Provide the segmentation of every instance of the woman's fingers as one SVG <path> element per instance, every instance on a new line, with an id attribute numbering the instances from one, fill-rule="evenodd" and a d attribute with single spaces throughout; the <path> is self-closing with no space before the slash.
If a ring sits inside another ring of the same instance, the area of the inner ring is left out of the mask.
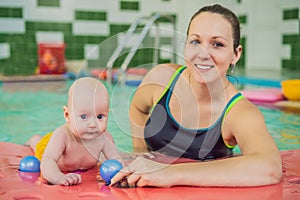
<path id="1" fill-rule="evenodd" d="M 137 184 L 141 177 L 141 174 L 136 173 L 129 171 L 126 168 L 123 173 L 121 170 L 113 179 L 111 179 L 111 183 L 110 185 L 118 187 L 128 187 L 133 188 L 137 186 Z M 120 178 L 116 176 L 118 175 L 121 174 Z"/>
<path id="2" fill-rule="evenodd" d="M 136 173 L 133 173 L 127 177 L 127 179 L 128 187 L 132 188 L 137 187 L 138 181 L 139 181 L 141 177 L 142 176 Z"/>
<path id="3" fill-rule="evenodd" d="M 111 180 L 110 186 L 113 186 L 119 183 L 120 183 L 122 188 L 124 185 L 124 181 L 128 182 L 127 181 L 127 176 L 128 176 L 133 173 L 131 170 L 129 165 L 127 165 L 127 166 L 120 170 Z"/>
<path id="4" fill-rule="evenodd" d="M 111 183 L 110 186 L 116 186 L 116 184 L 121 187 L 125 185 L 125 181 L 129 187 L 134 187 L 138 186 L 141 187 L 145 186 L 149 186 L 150 180 L 152 176 L 153 173 L 167 166 L 168 165 L 156 162 L 140 157 L 138 157 L 132 162 L 121 170 L 111 179 Z"/>

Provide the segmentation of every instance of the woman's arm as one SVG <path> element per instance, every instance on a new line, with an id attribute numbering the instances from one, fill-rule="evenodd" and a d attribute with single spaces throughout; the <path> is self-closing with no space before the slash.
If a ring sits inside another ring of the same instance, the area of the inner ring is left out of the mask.
<path id="1" fill-rule="evenodd" d="M 129 112 L 130 123 L 134 152 L 139 153 L 148 152 L 146 144 L 144 140 L 144 127 L 149 116 L 150 110 L 160 97 L 163 92 L 168 84 L 169 80 L 179 66 L 174 64 L 163 64 L 156 66 L 149 71 L 143 79 L 142 83 L 137 89 L 133 98 L 130 105 Z"/>
<path id="2" fill-rule="evenodd" d="M 281 160 L 279 152 L 272 138 L 268 132 L 262 115 L 258 109 L 245 100 L 243 100 L 235 105 L 228 114 L 224 123 L 224 128 L 226 137 L 230 137 L 230 133 L 241 147 L 242 155 L 229 158 L 203 162 L 198 162 L 175 164 L 168 165 L 141 158 L 136 159 L 126 167 L 112 179 L 112 185 L 126 177 L 128 185 L 132 187 L 136 186 L 140 187 L 147 186 L 168 187 L 178 185 L 205 186 L 256 186 L 274 184 L 280 182 L 282 170 L 281 167 Z"/>
<path id="3" fill-rule="evenodd" d="M 151 106 L 151 100 L 147 94 L 144 93 L 148 90 L 149 92 L 152 88 L 148 86 L 142 86 L 137 89 L 137 90 L 133 99 L 132 100 L 129 111 L 130 124 L 132 136 L 133 148 L 135 153 L 142 153 L 147 152 L 147 146 L 144 140 L 144 127 L 149 114 L 150 104 Z"/>

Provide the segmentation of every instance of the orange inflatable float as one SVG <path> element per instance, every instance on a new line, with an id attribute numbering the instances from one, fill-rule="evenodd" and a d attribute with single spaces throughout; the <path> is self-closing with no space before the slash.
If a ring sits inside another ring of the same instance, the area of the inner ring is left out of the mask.
<path id="1" fill-rule="evenodd" d="M 23 173 L 18 170 L 20 160 L 24 157 L 29 155 L 33 155 L 33 151 L 28 147 L 23 146 L 11 143 L 0 142 L 0 199 L 36 199 L 42 199 L 46 200 L 61 199 L 72 200 L 77 199 L 81 200 L 106 199 L 120 199 L 124 200 L 147 199 L 216 199 L 245 200 L 293 200 L 300 199 L 300 149 L 281 151 L 283 163 L 283 177 L 280 184 L 260 187 L 189 187 L 155 188 L 116 188 L 105 186 L 105 183 L 96 179 L 97 174 L 99 174 L 99 169 L 95 168 L 91 170 L 81 173 L 83 179 L 81 184 L 74 186 L 66 187 L 58 185 L 48 185 L 37 173 Z M 163 160 L 167 160 L 164 158 L 157 158 Z"/>

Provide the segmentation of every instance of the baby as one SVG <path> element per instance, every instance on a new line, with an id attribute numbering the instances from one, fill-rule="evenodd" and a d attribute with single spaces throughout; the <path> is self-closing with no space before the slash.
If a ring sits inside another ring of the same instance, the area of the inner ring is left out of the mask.
<path id="1" fill-rule="evenodd" d="M 109 107 L 109 99 L 107 91 L 104 85 L 96 79 L 88 77 L 84 77 L 77 80 L 73 83 L 69 90 L 68 97 L 68 105 L 63 107 L 64 115 L 66 123 L 55 130 L 55 131 L 44 136 L 36 135 L 29 139 L 25 144 L 34 149 L 37 158 L 41 159 L 41 172 L 43 177 L 52 184 L 59 184 L 67 186 L 74 185 L 81 183 L 81 175 L 74 172 L 78 170 L 86 170 L 95 167 L 100 159 L 102 152 L 106 159 L 115 159 L 123 163 L 122 159 L 116 147 L 113 143 L 113 138 L 107 130 Z"/>

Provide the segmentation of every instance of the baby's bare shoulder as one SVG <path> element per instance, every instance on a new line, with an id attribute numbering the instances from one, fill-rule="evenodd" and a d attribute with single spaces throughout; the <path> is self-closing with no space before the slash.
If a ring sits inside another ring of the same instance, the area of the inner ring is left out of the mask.
<path id="1" fill-rule="evenodd" d="M 70 133 L 66 127 L 67 126 L 63 125 L 57 128 L 53 131 L 52 137 L 57 138 L 62 138 L 60 139 L 64 138 L 66 139 L 71 135 Z"/>

